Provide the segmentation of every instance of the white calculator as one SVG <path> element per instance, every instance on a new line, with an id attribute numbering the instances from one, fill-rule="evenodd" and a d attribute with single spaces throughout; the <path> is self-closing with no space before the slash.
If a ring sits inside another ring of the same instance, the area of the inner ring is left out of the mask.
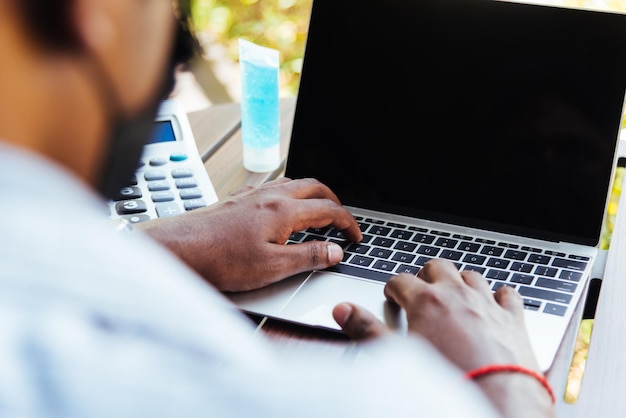
<path id="1" fill-rule="evenodd" d="M 121 188 L 118 194 L 110 203 L 110 219 L 122 218 L 132 223 L 138 223 L 149 219 L 175 216 L 181 213 L 210 205 L 218 201 L 215 191 L 198 152 L 195 140 L 186 114 L 180 104 L 174 99 L 162 101 L 156 118 L 153 133 L 144 147 L 140 162 L 134 176 L 126 187 Z"/>

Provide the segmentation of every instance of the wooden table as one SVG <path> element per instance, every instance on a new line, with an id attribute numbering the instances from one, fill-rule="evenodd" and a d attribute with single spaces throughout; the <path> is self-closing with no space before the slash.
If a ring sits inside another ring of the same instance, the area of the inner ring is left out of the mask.
<path id="1" fill-rule="evenodd" d="M 574 404 L 564 403 L 563 398 L 578 328 L 578 321 L 582 316 L 583 300 L 579 305 L 556 360 L 548 375 L 557 396 L 557 417 L 604 418 L 623 417 L 626 412 L 626 397 L 622 394 L 626 389 L 626 192 L 621 197 L 621 203 L 606 264 L 604 278 L 597 308 L 586 368 L 578 401 Z M 244 185 L 258 185 L 283 175 L 294 112 L 295 99 L 282 99 L 281 104 L 281 145 L 282 165 L 272 173 L 251 173 L 243 168 L 242 157 L 240 106 L 236 103 L 212 106 L 188 115 L 199 150 L 219 198 L 223 198 L 231 192 Z M 342 355 L 350 344 L 346 337 L 339 334 L 288 324 L 265 318 L 257 318 L 259 328 L 275 341 L 290 350 L 324 350 L 326 354 Z M 622 142 L 619 153 L 626 156 L 626 146 Z"/>

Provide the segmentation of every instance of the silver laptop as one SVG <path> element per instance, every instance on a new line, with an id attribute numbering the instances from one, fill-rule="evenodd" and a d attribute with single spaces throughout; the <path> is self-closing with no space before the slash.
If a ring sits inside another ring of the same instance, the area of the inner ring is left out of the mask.
<path id="1" fill-rule="evenodd" d="M 330 269 L 302 274 L 261 290 L 229 295 L 242 310 L 314 327 L 338 329 L 330 313 L 337 302 L 350 301 L 365 306 L 393 327 L 405 327 L 403 315 L 386 304 L 382 288 L 390 276 L 402 272 L 417 273 L 427 260 L 437 257 L 452 260 L 460 270 L 480 270 L 493 288 L 514 286 L 524 298 L 531 342 L 543 370 L 549 370 L 574 311 L 583 296 L 595 261 L 600 257 L 599 242 L 614 167 L 626 85 L 626 15 L 487 0 L 314 0 L 286 170 L 290 178 L 314 177 L 331 187 L 358 219 L 365 238 L 360 244 L 346 242 L 340 232 L 329 227 L 293 233 L 289 244 L 311 239 L 334 240 L 345 247 L 344 262 Z"/>

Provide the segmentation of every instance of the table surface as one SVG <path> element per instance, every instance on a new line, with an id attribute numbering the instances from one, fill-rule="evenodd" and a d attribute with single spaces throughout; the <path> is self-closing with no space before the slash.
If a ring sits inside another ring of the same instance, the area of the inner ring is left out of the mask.
<path id="1" fill-rule="evenodd" d="M 626 408 L 626 397 L 621 394 L 626 387 L 626 337 L 626 320 L 622 305 L 626 298 L 626 208 L 626 193 L 623 193 L 607 259 L 580 394 L 575 404 L 565 403 L 563 398 L 584 300 L 579 305 L 552 368 L 548 373 L 548 378 L 557 396 L 557 417 L 604 417 L 622 417 Z M 245 185 L 258 185 L 283 175 L 295 105 L 295 98 L 281 99 L 281 147 L 282 165 L 271 173 L 252 173 L 243 168 L 242 155 L 240 107 L 237 103 L 215 105 L 188 115 L 200 154 L 219 198 L 223 198 L 233 191 Z M 256 318 L 260 328 L 267 336 L 287 350 L 323 350 L 325 354 L 341 356 L 350 345 L 348 339 L 341 334 L 289 324 L 267 318 Z M 626 145 L 621 141 L 618 154 L 626 157 Z"/>

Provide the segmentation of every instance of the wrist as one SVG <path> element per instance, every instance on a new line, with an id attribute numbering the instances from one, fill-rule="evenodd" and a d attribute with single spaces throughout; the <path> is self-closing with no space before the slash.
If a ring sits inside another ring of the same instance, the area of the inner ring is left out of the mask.
<path id="1" fill-rule="evenodd" d="M 510 418 L 517 417 L 553 417 L 555 399 L 553 391 L 544 375 L 534 370 L 516 365 L 505 365 L 495 364 L 469 371 L 464 377 L 474 381 L 491 401 L 504 417 Z"/>

